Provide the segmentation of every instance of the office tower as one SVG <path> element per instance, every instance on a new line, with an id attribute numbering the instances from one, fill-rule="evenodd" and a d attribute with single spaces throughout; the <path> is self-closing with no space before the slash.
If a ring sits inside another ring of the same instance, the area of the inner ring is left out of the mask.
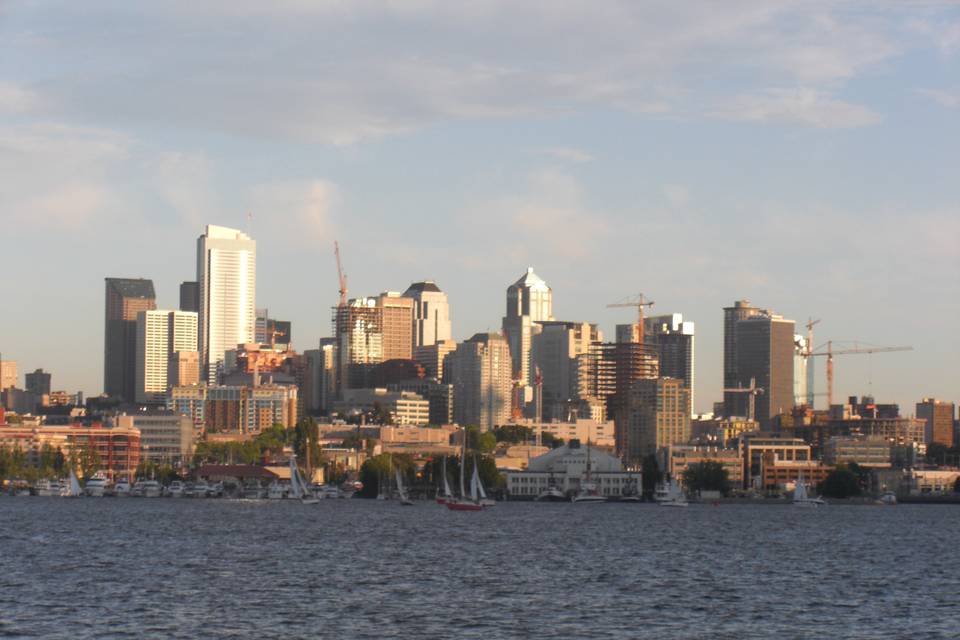
<path id="1" fill-rule="evenodd" d="M 199 353 L 196 351 L 177 351 L 171 354 L 167 382 L 168 387 L 179 386 L 186 386 L 195 385 L 200 383 L 200 368 Z"/>
<path id="2" fill-rule="evenodd" d="M 627 408 L 628 416 L 621 443 L 620 455 L 629 464 L 639 464 L 646 456 L 655 454 L 662 448 L 672 445 L 685 444 L 689 441 L 691 428 L 689 392 L 681 379 L 662 378 L 642 379 L 634 382 L 628 396 Z"/>
<path id="3" fill-rule="evenodd" d="M 446 294 L 432 281 L 424 281 L 411 284 L 402 296 L 414 300 L 413 315 L 413 326 L 412 345 L 415 352 L 418 347 L 430 346 L 440 342 L 452 340 L 452 334 L 448 300 Z"/>
<path id="4" fill-rule="evenodd" d="M 748 300 L 741 300 L 735 302 L 733 307 L 724 307 L 724 375 L 723 380 L 724 388 L 736 388 L 738 384 L 737 351 L 736 346 L 736 326 L 738 322 L 765 313 L 762 309 L 752 307 Z M 724 393 L 724 412 L 726 416 L 747 416 L 748 399 L 745 394 L 731 393 Z"/>
<path id="5" fill-rule="evenodd" d="M 383 348 L 383 361 L 398 359 L 410 360 L 413 356 L 413 333 L 415 300 L 401 295 L 397 292 L 384 292 L 377 299 L 377 305 L 382 316 Z"/>
<path id="6" fill-rule="evenodd" d="M 199 348 L 204 380 L 215 380 L 227 349 L 235 349 L 237 345 L 254 342 L 256 270 L 256 242 L 241 231 L 208 224 L 204 232 L 197 240 L 197 280 L 199 284 Z"/>
<path id="7" fill-rule="evenodd" d="M 16 361 L 10 360 L 0 360 L 0 391 L 10 388 L 17 388 L 18 384 L 18 366 Z"/>
<path id="8" fill-rule="evenodd" d="M 925 421 L 926 428 L 925 433 L 927 443 L 939 443 L 951 447 L 955 445 L 954 434 L 954 403 L 942 401 L 932 398 L 925 398 L 920 402 L 916 404 L 916 418 Z"/>
<path id="9" fill-rule="evenodd" d="M 505 338 L 499 333 L 479 333 L 459 344 L 456 350 L 448 355 L 444 366 L 447 379 L 454 387 L 454 415 L 457 423 L 466 426 L 476 425 L 483 431 L 488 431 L 509 421 L 511 409 L 512 373 L 512 363 L 509 346 Z"/>
<path id="10" fill-rule="evenodd" d="M 383 314 L 375 298 L 358 298 L 349 300 L 346 305 L 333 308 L 333 321 L 335 338 L 336 366 L 336 386 L 338 399 L 343 389 L 367 388 L 369 377 L 373 367 L 384 360 L 383 332 L 382 328 Z"/>
<path id="11" fill-rule="evenodd" d="M 180 377 L 180 359 L 173 355 L 180 352 L 193 353 L 197 352 L 198 333 L 197 329 L 198 321 L 197 314 L 193 312 L 162 310 L 140 311 L 137 318 L 136 355 L 136 402 L 141 403 L 163 403 L 169 386 L 168 382 L 172 360 L 178 364 L 177 377 Z M 188 372 L 184 371 L 184 378 L 191 378 Z"/>
<path id="12" fill-rule="evenodd" d="M 25 374 L 25 387 L 27 391 L 35 394 L 38 396 L 49 395 L 51 391 L 51 374 L 43 371 L 42 369 L 36 369 L 34 372 Z"/>
<path id="13" fill-rule="evenodd" d="M 737 321 L 735 333 L 737 371 L 733 387 L 749 388 L 753 379 L 757 387 L 764 390 L 755 399 L 755 418 L 764 429 L 769 428 L 774 417 L 793 408 L 794 382 L 794 335 L 795 323 L 780 316 L 766 313 Z M 744 398 L 750 394 L 740 393 Z"/>
<path id="14" fill-rule="evenodd" d="M 179 310 L 184 311 L 199 312 L 199 283 L 195 281 L 183 281 L 180 286 L 180 301 Z"/>
<path id="15" fill-rule="evenodd" d="M 321 413 L 326 414 L 331 410 L 336 399 L 336 338 L 321 338 L 319 349 L 304 351 L 304 356 L 306 363 L 305 378 L 303 392 L 303 402 L 306 413 L 315 414 Z"/>
<path id="16" fill-rule="evenodd" d="M 579 401 L 578 377 L 580 356 L 588 353 L 592 344 L 602 341 L 602 334 L 595 325 L 587 323 L 551 321 L 540 322 L 543 330 L 532 338 L 531 356 L 536 384 L 536 369 L 540 370 L 541 388 L 540 403 L 543 421 L 561 420 L 567 420 Z"/>
<path id="17" fill-rule="evenodd" d="M 279 320 L 270 317 L 268 309 L 257 309 L 255 323 L 255 342 L 259 344 L 270 344 L 280 349 L 288 349 L 292 343 L 292 322 Z"/>
<path id="18" fill-rule="evenodd" d="M 444 369 L 443 365 L 446 355 L 450 353 L 456 349 L 457 345 L 456 341 L 449 339 L 438 341 L 432 344 L 414 347 L 413 359 L 424 367 L 426 372 L 426 376 L 439 380 L 443 380 L 444 374 Z"/>
<path id="19" fill-rule="evenodd" d="M 136 359 L 137 317 L 140 312 L 156 309 L 156 297 L 153 282 L 146 279 L 105 278 L 105 290 L 104 392 L 109 396 L 128 402 L 136 401 Z"/>
<path id="20" fill-rule="evenodd" d="M 683 386 L 689 391 L 690 411 L 692 414 L 695 394 L 695 326 L 693 322 L 684 321 L 682 313 L 666 314 L 644 318 L 644 334 L 647 344 L 656 347 L 659 357 L 659 376 L 666 378 L 675 378 L 683 381 Z"/>
<path id="21" fill-rule="evenodd" d="M 510 346 L 514 379 L 529 385 L 534 383 L 530 355 L 533 335 L 540 330 L 540 322 L 553 320 L 552 311 L 552 290 L 543 279 L 536 275 L 531 266 L 521 278 L 507 289 L 506 303 L 506 314 L 502 322 L 503 334 Z"/>

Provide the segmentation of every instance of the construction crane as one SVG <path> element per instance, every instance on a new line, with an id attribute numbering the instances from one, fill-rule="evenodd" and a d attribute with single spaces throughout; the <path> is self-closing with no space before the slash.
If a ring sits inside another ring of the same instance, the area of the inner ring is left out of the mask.
<path id="1" fill-rule="evenodd" d="M 286 336 L 286 332 L 277 330 L 275 327 L 269 330 L 271 350 L 275 350 L 276 346 L 276 338 Z"/>
<path id="2" fill-rule="evenodd" d="M 644 344 L 644 307 L 654 307 L 654 301 L 647 300 L 642 292 L 635 298 L 630 298 L 623 302 L 608 304 L 607 308 L 634 307 L 638 308 L 637 340 L 640 344 Z"/>
<path id="3" fill-rule="evenodd" d="M 827 359 L 826 373 L 827 377 L 827 395 L 828 409 L 833 403 L 834 364 L 833 361 L 834 356 L 843 355 L 865 354 L 910 351 L 914 348 L 910 346 L 880 347 L 857 347 L 844 349 L 834 350 L 832 341 L 827 341 L 825 350 L 816 352 L 810 351 L 806 354 L 807 358 L 825 356 Z"/>
<path id="4" fill-rule="evenodd" d="M 756 386 L 756 378 L 750 378 L 750 386 L 745 388 L 741 386 L 734 388 L 727 388 L 723 389 L 723 393 L 744 393 L 749 394 L 748 399 L 748 418 L 751 422 L 755 421 L 756 411 L 756 396 L 760 395 L 764 393 L 764 389 Z"/>
<path id="5" fill-rule="evenodd" d="M 343 271 L 338 241 L 335 241 L 335 255 L 337 267 L 339 284 L 339 306 L 344 308 L 347 304 L 347 276 Z"/>

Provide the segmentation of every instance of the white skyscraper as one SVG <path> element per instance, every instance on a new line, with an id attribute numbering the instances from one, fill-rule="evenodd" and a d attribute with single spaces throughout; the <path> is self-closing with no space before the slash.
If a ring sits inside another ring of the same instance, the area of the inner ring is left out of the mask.
<path id="1" fill-rule="evenodd" d="M 167 390 L 172 356 L 177 353 L 196 353 L 198 341 L 198 318 L 196 313 L 192 312 L 161 310 L 149 310 L 138 312 L 136 326 L 136 401 L 143 403 L 164 403 Z"/>
<path id="2" fill-rule="evenodd" d="M 197 279 L 199 286 L 199 348 L 201 365 L 205 379 L 215 381 L 226 350 L 236 349 L 238 344 L 255 342 L 256 242 L 241 231 L 209 224 L 197 243 Z"/>
<path id="3" fill-rule="evenodd" d="M 534 375 L 530 356 L 533 335 L 540 331 L 540 322 L 553 320 L 552 311 L 552 289 L 530 267 L 521 278 L 507 289 L 507 302 L 506 315 L 502 320 L 503 333 L 509 344 L 513 362 L 513 378 L 528 384 L 533 384 Z"/>
<path id="4" fill-rule="evenodd" d="M 452 339 L 452 333 L 447 296 L 433 281 L 424 281 L 411 284 L 402 297 L 415 299 L 413 326 L 413 348 L 429 346 Z"/>

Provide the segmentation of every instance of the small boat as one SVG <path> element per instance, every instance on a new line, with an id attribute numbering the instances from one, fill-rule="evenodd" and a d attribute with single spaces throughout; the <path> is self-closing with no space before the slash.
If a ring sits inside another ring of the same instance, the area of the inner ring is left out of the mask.
<path id="1" fill-rule="evenodd" d="M 95 475 L 86 481 L 84 489 L 85 494 L 89 497 L 103 497 L 107 494 L 109 487 L 109 480 L 101 472 L 97 472 Z"/>
<path id="2" fill-rule="evenodd" d="M 132 495 L 134 495 L 129 481 L 125 478 L 121 478 L 121 479 L 117 481 L 114 487 L 114 495 L 117 497 L 129 497 Z"/>
<path id="3" fill-rule="evenodd" d="M 793 499 L 793 505 L 800 507 L 815 507 L 826 506 L 827 503 L 822 499 L 817 497 L 813 498 L 809 497 L 805 483 L 801 474 L 796 481 Z"/>
<path id="4" fill-rule="evenodd" d="M 61 497 L 81 497 L 83 494 L 80 484 L 72 468 L 69 468 L 69 479 L 63 486 L 61 490 Z"/>
<path id="5" fill-rule="evenodd" d="M 399 498 L 400 506 L 413 506 L 414 503 L 408 496 L 402 481 L 402 475 L 398 466 L 395 470 L 395 476 L 397 487 L 397 491 Z"/>
<path id="6" fill-rule="evenodd" d="M 34 495 L 42 497 L 58 497 L 61 495 L 62 485 L 59 480 L 41 479 L 34 484 L 33 491 Z"/>
<path id="7" fill-rule="evenodd" d="M 466 444 L 467 436 L 465 428 L 462 435 L 463 444 L 462 447 L 462 454 L 460 460 L 460 498 L 453 498 L 449 499 L 445 502 L 445 506 L 450 510 L 457 511 L 482 511 L 485 507 L 479 502 L 478 482 L 472 482 L 471 491 L 471 497 L 467 498 L 465 487 L 465 476 Z M 475 464 L 474 469 L 477 478 Z"/>
<path id="8" fill-rule="evenodd" d="M 277 500 L 284 499 L 287 494 L 287 488 L 277 480 L 274 480 L 267 489 L 267 498 L 270 500 Z"/>
<path id="9" fill-rule="evenodd" d="M 151 498 L 157 498 L 161 496 L 162 492 L 162 487 L 158 481 L 154 480 L 143 480 L 135 483 L 140 486 L 140 497 Z"/>
<path id="10" fill-rule="evenodd" d="M 207 482 L 201 479 L 193 483 L 192 487 L 189 487 L 189 496 L 195 498 L 207 498 L 209 495 L 209 486 Z"/>
<path id="11" fill-rule="evenodd" d="M 560 488 L 554 484 L 550 484 L 547 488 L 542 491 L 536 496 L 535 501 L 546 502 L 567 502 L 568 498 Z"/>
<path id="12" fill-rule="evenodd" d="M 689 504 L 682 490 L 679 485 L 671 479 L 659 487 L 655 498 L 660 506 L 669 507 L 688 507 Z"/>
<path id="13" fill-rule="evenodd" d="M 603 503 L 607 501 L 607 498 L 601 494 L 596 484 L 592 480 L 591 449 L 590 442 L 588 438 L 587 447 L 587 457 L 585 478 L 581 485 L 579 491 L 570 499 L 574 503 Z"/>
<path id="14" fill-rule="evenodd" d="M 484 489 L 483 485 L 479 476 L 477 460 L 475 456 L 473 474 L 471 481 L 471 485 L 476 485 L 477 491 L 479 498 L 478 503 L 485 507 L 491 507 L 496 505 L 496 501 L 488 497 Z"/>
<path id="15" fill-rule="evenodd" d="M 167 488 L 167 493 L 170 497 L 175 498 L 180 498 L 185 497 L 186 493 L 186 488 L 183 482 L 179 480 L 173 480 Z"/>
<path id="16" fill-rule="evenodd" d="M 296 456 L 292 454 L 289 461 L 290 469 L 290 497 L 294 499 L 299 499 L 302 504 L 317 504 L 320 500 L 311 493 L 308 486 L 303 479 L 296 462 Z"/>
<path id="17" fill-rule="evenodd" d="M 631 476 L 625 486 L 623 487 L 619 501 L 629 503 L 637 503 L 641 502 L 641 493 L 638 488 L 636 479 Z"/>
<path id="18" fill-rule="evenodd" d="M 876 501 L 877 505 L 890 506 L 896 505 L 898 501 L 895 493 L 891 491 L 887 491 L 880 495 L 880 497 Z"/>
<path id="19" fill-rule="evenodd" d="M 454 498 L 454 496 L 449 484 L 446 469 L 446 456 L 444 456 L 442 465 L 443 485 L 443 492 L 441 495 L 439 491 L 435 501 L 439 504 L 445 504 Z"/>
<path id="20" fill-rule="evenodd" d="M 245 499 L 261 499 L 266 497 L 266 491 L 260 486 L 259 482 L 251 482 L 244 485 L 242 489 L 242 497 Z"/>

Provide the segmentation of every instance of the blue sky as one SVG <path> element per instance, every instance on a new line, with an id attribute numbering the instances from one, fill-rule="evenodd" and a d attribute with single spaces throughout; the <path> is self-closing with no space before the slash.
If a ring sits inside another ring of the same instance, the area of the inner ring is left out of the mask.
<path id="1" fill-rule="evenodd" d="M 553 287 L 557 318 L 598 322 L 607 334 L 631 314 L 605 305 L 642 290 L 662 313 L 681 312 L 697 323 L 697 408 L 706 411 L 721 385 L 722 307 L 744 297 L 793 319 L 822 318 L 816 339 L 914 345 L 915 352 L 838 359 L 838 395 L 867 393 L 909 407 L 926 394 L 960 401 L 958 318 L 960 312 L 960 8 L 956 3 L 710 2 L 290 2 L 168 2 L 134 6 L 125 2 L 11 2 L 0 5 L 0 206 L 5 270 L 0 350 L 24 371 L 42 367 L 53 373 L 54 388 L 101 391 L 104 276 L 152 277 L 162 307 L 176 306 L 178 283 L 195 276 L 195 240 L 207 222 L 249 228 L 258 242 L 258 304 L 293 322 L 297 349 L 311 348 L 329 329 L 329 309 L 338 296 L 331 242 L 340 239 L 352 295 L 370 295 L 431 277 L 449 294 L 456 337 L 499 327 L 506 287 L 531 264 Z"/>

